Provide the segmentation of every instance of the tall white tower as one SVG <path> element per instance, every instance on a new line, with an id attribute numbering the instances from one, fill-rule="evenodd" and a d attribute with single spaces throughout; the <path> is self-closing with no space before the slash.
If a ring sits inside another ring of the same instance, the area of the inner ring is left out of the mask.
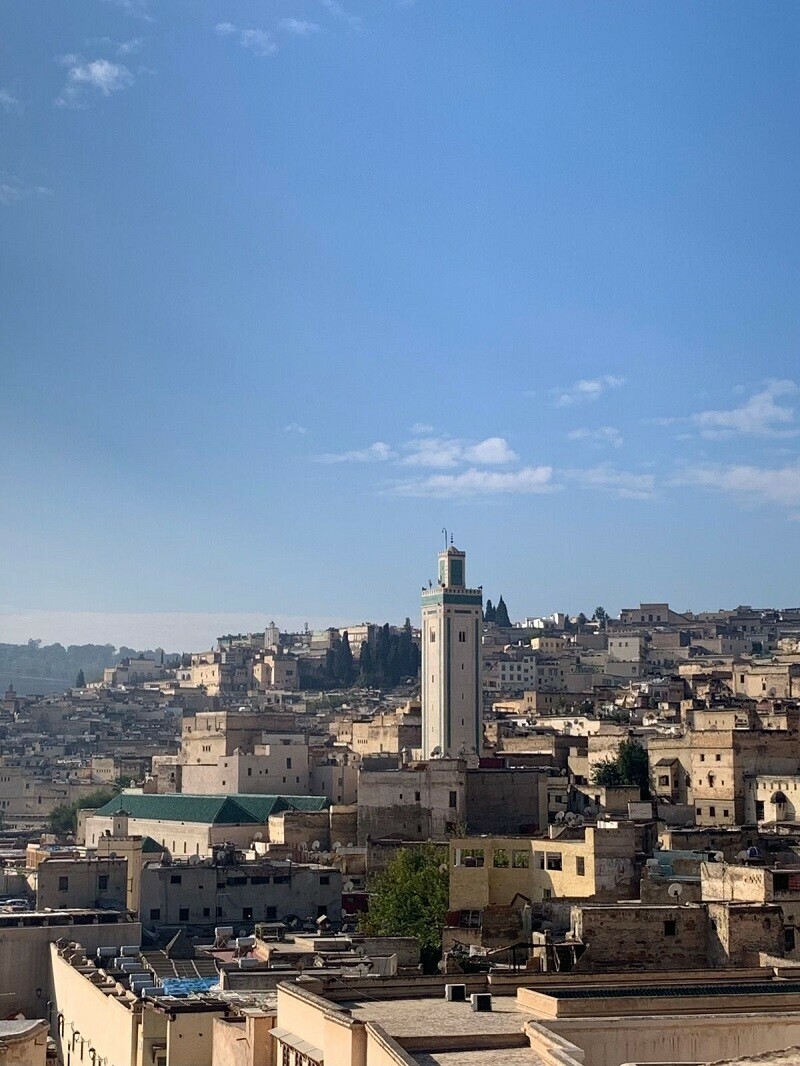
<path id="1" fill-rule="evenodd" d="M 438 556 L 438 584 L 422 591 L 422 619 L 421 630 L 422 658 L 421 673 L 423 754 L 426 758 L 436 755 L 455 756 L 481 753 L 483 743 L 481 638 L 482 634 L 482 588 L 467 588 L 465 580 L 465 553 L 451 546 Z"/>

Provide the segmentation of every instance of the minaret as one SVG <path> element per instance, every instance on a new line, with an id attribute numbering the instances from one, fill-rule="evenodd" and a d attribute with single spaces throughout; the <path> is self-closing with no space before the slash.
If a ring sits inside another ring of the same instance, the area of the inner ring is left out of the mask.
<path id="1" fill-rule="evenodd" d="M 438 584 L 422 590 L 422 620 L 421 629 L 422 659 L 421 672 L 423 757 L 441 756 L 454 756 L 481 753 L 483 740 L 481 639 L 482 633 L 482 588 L 467 588 L 465 580 L 465 554 L 451 545 L 438 556 Z"/>

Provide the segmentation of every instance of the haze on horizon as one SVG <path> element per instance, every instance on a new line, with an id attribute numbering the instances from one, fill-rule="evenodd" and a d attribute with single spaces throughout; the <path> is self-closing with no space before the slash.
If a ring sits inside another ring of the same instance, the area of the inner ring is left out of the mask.
<path id="1" fill-rule="evenodd" d="M 478 1 L 453 6 L 422 0 L 196 0 L 7 1 L 0 13 L 0 278 L 5 296 L 0 333 L 1 641 L 105 642 L 181 650 L 207 645 L 226 629 L 417 618 L 419 589 L 433 574 L 444 525 L 468 554 L 468 579 L 507 601 L 513 617 L 667 599 L 678 609 L 800 605 L 796 555 L 800 499 L 798 308 L 800 9 L 789 1 L 648 4 Z"/>

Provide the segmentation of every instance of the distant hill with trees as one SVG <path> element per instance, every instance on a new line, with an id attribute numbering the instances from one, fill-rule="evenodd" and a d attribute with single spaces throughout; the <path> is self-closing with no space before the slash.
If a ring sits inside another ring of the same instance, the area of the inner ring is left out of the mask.
<path id="1" fill-rule="evenodd" d="M 10 683 L 22 695 L 35 693 L 48 694 L 60 692 L 74 685 L 81 672 L 87 683 L 102 679 L 104 668 L 118 664 L 123 658 L 143 655 L 154 656 L 157 652 L 149 651 L 142 652 L 123 646 L 118 649 L 112 644 L 99 645 L 93 644 L 63 646 L 60 642 L 44 646 L 40 640 L 32 639 L 25 644 L 0 643 L 0 690 L 4 691 Z"/>

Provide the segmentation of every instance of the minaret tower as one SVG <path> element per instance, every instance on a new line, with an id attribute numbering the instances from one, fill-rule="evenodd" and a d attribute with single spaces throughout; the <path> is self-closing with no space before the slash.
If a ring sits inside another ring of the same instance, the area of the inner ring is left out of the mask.
<path id="1" fill-rule="evenodd" d="M 421 644 L 422 742 L 424 758 L 480 754 L 483 745 L 481 640 L 482 634 L 482 588 L 467 588 L 465 578 L 466 555 L 450 544 L 438 556 L 438 583 L 422 590 Z"/>

